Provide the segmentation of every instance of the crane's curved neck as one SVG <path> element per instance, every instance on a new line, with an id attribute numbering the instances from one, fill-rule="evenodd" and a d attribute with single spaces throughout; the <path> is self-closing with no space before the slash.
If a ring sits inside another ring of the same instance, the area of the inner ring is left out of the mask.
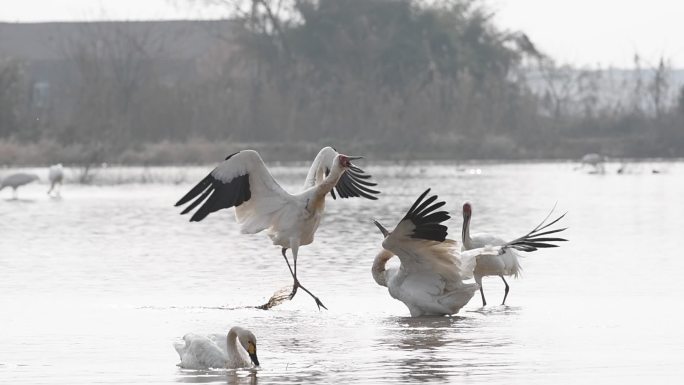
<path id="1" fill-rule="evenodd" d="M 320 184 L 316 186 L 317 195 L 324 196 L 330 192 L 335 186 L 345 171 L 342 167 L 338 166 L 334 166 L 328 174 Z"/>
<path id="2" fill-rule="evenodd" d="M 312 164 L 308 172 L 306 177 L 304 186 L 307 188 L 316 185 L 316 181 L 320 178 L 324 178 L 323 174 L 322 176 L 323 171 L 320 165 L 320 161 L 317 156 L 316 161 Z"/>
<path id="3" fill-rule="evenodd" d="M 470 213 L 464 213 L 463 220 L 462 237 L 462 241 L 464 246 L 466 250 L 473 249 L 472 240 L 470 236 L 470 231 L 469 231 L 471 215 Z"/>
<path id="4" fill-rule="evenodd" d="M 385 268 L 387 261 L 395 255 L 393 253 L 385 249 L 384 249 L 376 255 L 372 268 L 372 275 L 377 284 L 383 286 L 387 287 L 386 269 Z"/>

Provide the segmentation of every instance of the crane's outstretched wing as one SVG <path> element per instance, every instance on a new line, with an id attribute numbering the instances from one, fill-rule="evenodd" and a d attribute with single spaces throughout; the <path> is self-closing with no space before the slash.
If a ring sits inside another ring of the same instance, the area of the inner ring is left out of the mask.
<path id="1" fill-rule="evenodd" d="M 351 166 L 340 178 L 334 189 L 330 193 L 334 200 L 337 198 L 335 192 L 342 198 L 357 197 L 362 197 L 373 200 L 378 198 L 373 195 L 381 193 L 373 189 L 377 184 L 368 180 L 372 177 L 359 167 Z M 333 147 L 325 147 L 319 151 L 311 166 L 307 175 L 304 186 L 305 190 L 321 182 L 329 173 L 335 158 L 339 153 Z"/>
<path id="2" fill-rule="evenodd" d="M 544 237 L 548 235 L 561 232 L 568 228 L 563 228 L 544 231 L 544 230 L 561 220 L 567 213 L 567 212 L 545 225 L 545 223 L 554 211 L 555 206 L 551 211 L 538 226 L 528 233 L 520 237 L 506 243 L 502 245 L 502 249 L 510 248 L 527 252 L 535 251 L 539 248 L 547 248 L 558 247 L 559 245 L 549 242 L 565 242 L 567 239 L 555 237 Z"/>
<path id="3" fill-rule="evenodd" d="M 446 203 L 442 201 L 437 201 L 438 195 L 433 195 L 425 199 L 431 189 L 427 189 L 416 201 L 392 232 L 388 233 L 382 245 L 386 249 L 394 253 L 401 261 L 401 267 L 409 273 L 426 272 L 432 273 L 435 280 L 445 280 L 442 284 L 446 283 L 450 286 L 455 285 L 460 285 L 462 278 L 462 263 L 459 257 L 459 246 L 456 241 L 446 239 L 448 227 L 441 224 L 450 218 L 446 211 L 436 211 Z M 383 229 L 380 224 L 376 222 L 379 228 Z M 447 291 L 452 288 L 446 287 Z"/>
<path id="4" fill-rule="evenodd" d="M 527 234 L 508 242 L 498 237 L 485 233 L 473 234 L 473 242 L 475 248 L 468 250 L 462 250 L 460 254 L 464 273 L 463 278 L 467 279 L 472 277 L 472 273 L 478 258 L 487 255 L 500 255 L 506 253 L 513 253 L 517 255 L 512 249 L 528 252 L 535 251 L 539 248 L 548 248 L 560 246 L 550 242 L 560 242 L 567 241 L 567 239 L 555 237 L 544 237 L 568 229 L 564 228 L 543 231 L 563 218 L 567 214 L 564 214 L 547 224 L 545 223 L 554 211 L 555 206 L 540 224 Z"/>
<path id="5" fill-rule="evenodd" d="M 235 207 L 236 216 L 243 232 L 254 233 L 269 227 L 272 214 L 285 206 L 291 197 L 275 180 L 266 167 L 263 161 L 257 152 L 252 150 L 243 150 L 229 156 L 175 204 L 175 206 L 183 205 L 194 199 L 180 214 L 186 214 L 201 204 L 200 208 L 192 215 L 190 221 L 200 221 L 210 214 L 221 209 Z"/>

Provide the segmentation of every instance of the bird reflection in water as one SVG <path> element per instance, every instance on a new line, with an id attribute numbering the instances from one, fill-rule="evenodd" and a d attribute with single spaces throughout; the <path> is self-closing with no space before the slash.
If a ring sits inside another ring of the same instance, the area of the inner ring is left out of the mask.
<path id="1" fill-rule="evenodd" d="M 411 383 L 421 381 L 447 380 L 454 364 L 447 354 L 441 353 L 445 346 L 454 342 L 447 337 L 456 328 L 463 327 L 469 321 L 465 318 L 459 317 L 429 316 L 431 317 L 404 317 L 392 319 L 387 325 L 387 334 L 380 343 L 391 345 L 392 349 L 398 353 L 398 360 L 394 362 L 394 368 L 399 369 L 399 373 L 405 382 Z"/>
<path id="2" fill-rule="evenodd" d="M 391 350 L 397 352 L 396 360 L 388 364 L 392 366 L 389 372 L 396 371 L 401 377 L 401 382 L 412 383 L 439 380 L 446 381 L 455 374 L 466 375 L 473 374 L 486 374 L 488 370 L 481 371 L 481 355 L 494 349 L 505 348 L 513 343 L 508 336 L 493 336 L 484 329 L 481 337 L 473 339 L 472 329 L 483 329 L 482 318 L 453 316 L 448 317 L 440 316 L 429 317 L 410 317 L 394 318 L 388 321 L 385 328 L 386 335 L 382 337 L 381 343 L 391 347 Z M 492 369 L 498 368 L 498 362 L 492 362 Z"/>
<path id="3" fill-rule="evenodd" d="M 218 370 L 182 370 L 182 375 L 176 379 L 176 382 L 185 383 L 225 383 L 229 385 L 254 385 L 258 384 L 257 369 L 250 369 L 230 370 L 220 369 Z"/>

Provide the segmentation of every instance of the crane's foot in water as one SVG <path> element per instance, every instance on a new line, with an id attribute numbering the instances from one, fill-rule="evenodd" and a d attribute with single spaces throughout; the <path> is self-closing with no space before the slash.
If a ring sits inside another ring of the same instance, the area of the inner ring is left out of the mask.
<path id="1" fill-rule="evenodd" d="M 307 289 L 300 284 L 298 280 L 295 280 L 294 284 L 293 285 L 292 291 L 289 298 L 292 299 L 296 295 L 298 288 L 300 288 L 310 295 L 315 301 L 317 306 L 320 311 L 321 307 L 327 310 L 328 310 L 326 306 L 322 303 L 318 297 L 314 295 Z"/>
<path id="2" fill-rule="evenodd" d="M 298 282 L 296 280 L 295 283 L 293 285 L 292 290 L 289 296 L 289 299 L 292 300 L 296 294 L 297 292 L 297 290 L 300 286 Z"/>

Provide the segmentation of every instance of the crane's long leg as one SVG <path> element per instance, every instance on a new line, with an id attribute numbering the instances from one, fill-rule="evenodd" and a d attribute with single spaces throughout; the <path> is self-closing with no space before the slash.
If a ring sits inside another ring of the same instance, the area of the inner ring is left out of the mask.
<path id="1" fill-rule="evenodd" d="M 482 305 L 483 307 L 487 305 L 483 290 L 482 286 L 480 286 L 480 290 L 482 302 Z"/>
<path id="2" fill-rule="evenodd" d="M 478 284 L 480 289 L 479 290 L 481 294 L 482 304 L 483 307 L 486 306 L 486 301 L 483 289 L 482 282 L 482 277 L 480 276 L 475 276 L 475 280 L 477 284 Z"/>
<path id="3" fill-rule="evenodd" d="M 290 269 L 291 274 L 293 277 L 294 279 L 294 273 L 292 268 L 286 255 L 286 252 L 287 248 L 282 248 L 281 252 L 287 264 L 289 271 Z"/>
<path id="4" fill-rule="evenodd" d="M 294 262 L 294 270 L 291 266 L 286 256 L 286 248 L 282 248 L 282 254 L 285 259 L 292 276 L 294 280 L 293 287 L 292 291 L 290 295 L 291 300 L 296 294 L 298 288 L 300 288 L 309 294 L 315 301 L 319 309 L 322 307 L 327 310 L 327 307 L 321 302 L 319 298 L 312 293 L 307 289 L 301 285 L 296 275 L 296 265 L 298 245 L 297 242 L 292 242 L 291 240 L 292 251 Z"/>
<path id="5" fill-rule="evenodd" d="M 282 248 L 281 252 L 287 264 L 289 270 L 293 278 L 295 283 L 293 286 L 292 292 L 290 294 L 289 298 L 292 299 L 296 293 L 297 289 L 298 288 L 296 275 L 293 270 L 286 255 L 286 252 L 287 248 Z"/>
<path id="6" fill-rule="evenodd" d="M 505 294 L 503 300 L 502 305 L 505 305 L 505 303 L 507 296 L 509 292 L 509 286 L 505 279 L 503 275 L 500 275 L 501 278 L 505 284 Z"/>

